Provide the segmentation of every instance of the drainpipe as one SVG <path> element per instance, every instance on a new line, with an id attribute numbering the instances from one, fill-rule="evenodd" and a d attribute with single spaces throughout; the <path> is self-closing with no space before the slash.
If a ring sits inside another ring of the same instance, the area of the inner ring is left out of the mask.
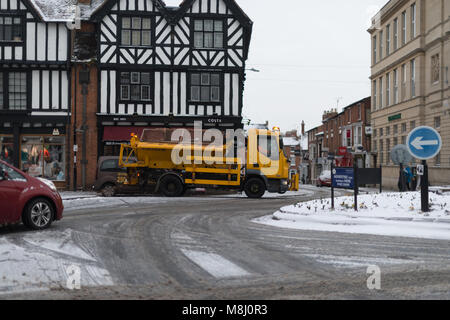
<path id="1" fill-rule="evenodd" d="M 87 120 L 87 105 L 88 85 L 90 81 L 90 70 L 86 64 L 81 67 L 79 77 L 79 81 L 82 86 L 82 97 L 83 95 L 82 101 L 83 105 L 82 118 L 82 124 L 81 128 L 82 136 L 82 162 L 81 160 L 82 168 L 82 187 L 84 191 L 86 188 L 86 169 L 88 161 L 87 160 L 87 147 L 86 149 L 87 138 L 86 134 L 88 129 Z"/>

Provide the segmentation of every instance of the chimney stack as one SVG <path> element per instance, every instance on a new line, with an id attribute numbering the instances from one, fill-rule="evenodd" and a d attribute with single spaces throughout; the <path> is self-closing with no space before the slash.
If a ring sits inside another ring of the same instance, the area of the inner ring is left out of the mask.
<path id="1" fill-rule="evenodd" d="M 301 126 L 301 133 L 303 137 L 305 134 L 305 123 L 306 122 L 302 121 Z"/>

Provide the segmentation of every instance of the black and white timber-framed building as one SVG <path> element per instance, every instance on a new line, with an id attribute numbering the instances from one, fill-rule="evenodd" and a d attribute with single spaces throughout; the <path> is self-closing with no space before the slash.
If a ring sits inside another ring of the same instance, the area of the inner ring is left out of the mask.
<path id="1" fill-rule="evenodd" d="M 35 176 L 42 176 L 55 181 L 65 182 L 67 156 L 66 133 L 70 115 L 70 42 L 70 34 L 64 17 L 54 18 L 43 15 L 36 2 L 25 0 L 0 0 L 0 159 L 7 161 Z"/>
<path id="2" fill-rule="evenodd" d="M 169 127 L 192 126 L 194 120 L 202 121 L 204 127 L 231 128 L 241 128 L 245 74 L 245 63 L 248 56 L 252 27 L 252 22 L 234 0 L 185 0 L 177 7 L 167 7 L 162 0 L 110 0 L 92 16 L 91 20 L 97 23 L 98 55 L 99 82 L 98 109 L 99 137 L 103 136 L 103 143 L 113 144 L 119 131 L 114 126 L 128 124 L 129 132 L 134 125 L 157 127 Z M 128 140 L 129 134 L 123 134 Z"/>
<path id="3" fill-rule="evenodd" d="M 151 128 L 193 127 L 195 121 L 202 121 L 204 128 L 212 127 L 223 129 L 242 128 L 243 95 L 245 78 L 245 66 L 248 55 L 253 23 L 234 0 L 183 0 L 178 7 L 169 7 L 161 0 L 0 0 L 0 159 L 5 160 L 35 176 L 42 176 L 57 182 L 58 187 L 68 186 L 71 175 L 76 173 L 74 144 L 81 146 L 79 121 L 82 113 L 80 96 L 79 71 L 81 66 L 85 66 L 96 75 L 89 84 L 88 111 L 94 109 L 95 126 L 85 126 L 96 136 L 95 147 L 89 139 L 89 150 L 95 153 L 95 160 L 89 160 L 89 166 L 96 166 L 96 157 L 104 155 L 117 155 L 119 143 L 129 140 L 129 133 Z"/>

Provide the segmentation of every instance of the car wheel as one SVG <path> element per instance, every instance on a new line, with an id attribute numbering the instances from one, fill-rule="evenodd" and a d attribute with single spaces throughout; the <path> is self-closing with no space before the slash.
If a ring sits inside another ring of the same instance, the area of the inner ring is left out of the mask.
<path id="1" fill-rule="evenodd" d="M 23 222 L 27 227 L 36 230 L 40 230 L 48 228 L 51 224 L 53 220 L 55 212 L 52 204 L 47 199 L 39 198 L 34 200 L 27 205 L 24 213 Z"/>
<path id="2" fill-rule="evenodd" d="M 164 177 L 161 181 L 160 186 L 160 190 L 164 196 L 169 197 L 180 197 L 184 194 L 185 190 L 185 188 L 181 180 L 175 176 L 171 175 Z"/>
<path id="3" fill-rule="evenodd" d="M 260 179 L 256 178 L 252 178 L 247 181 L 244 186 L 244 191 L 247 196 L 247 197 L 255 199 L 261 198 L 264 194 L 266 190 L 266 188 L 264 182 Z"/>
<path id="4" fill-rule="evenodd" d="M 107 184 L 102 187 L 101 192 L 102 196 L 107 197 L 113 197 L 116 193 L 116 189 L 115 185 L 111 184 Z"/>

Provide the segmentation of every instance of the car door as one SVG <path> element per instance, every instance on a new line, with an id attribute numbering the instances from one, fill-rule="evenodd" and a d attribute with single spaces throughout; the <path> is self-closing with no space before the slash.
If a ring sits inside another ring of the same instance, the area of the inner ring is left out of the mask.
<path id="1" fill-rule="evenodd" d="M 0 224 L 4 223 L 8 223 L 15 222 L 20 215 L 18 214 L 20 197 L 22 188 L 18 183 L 17 174 L 13 169 L 1 163 L 0 164 L 0 171 L 3 170 L 6 174 L 0 178 Z"/>

